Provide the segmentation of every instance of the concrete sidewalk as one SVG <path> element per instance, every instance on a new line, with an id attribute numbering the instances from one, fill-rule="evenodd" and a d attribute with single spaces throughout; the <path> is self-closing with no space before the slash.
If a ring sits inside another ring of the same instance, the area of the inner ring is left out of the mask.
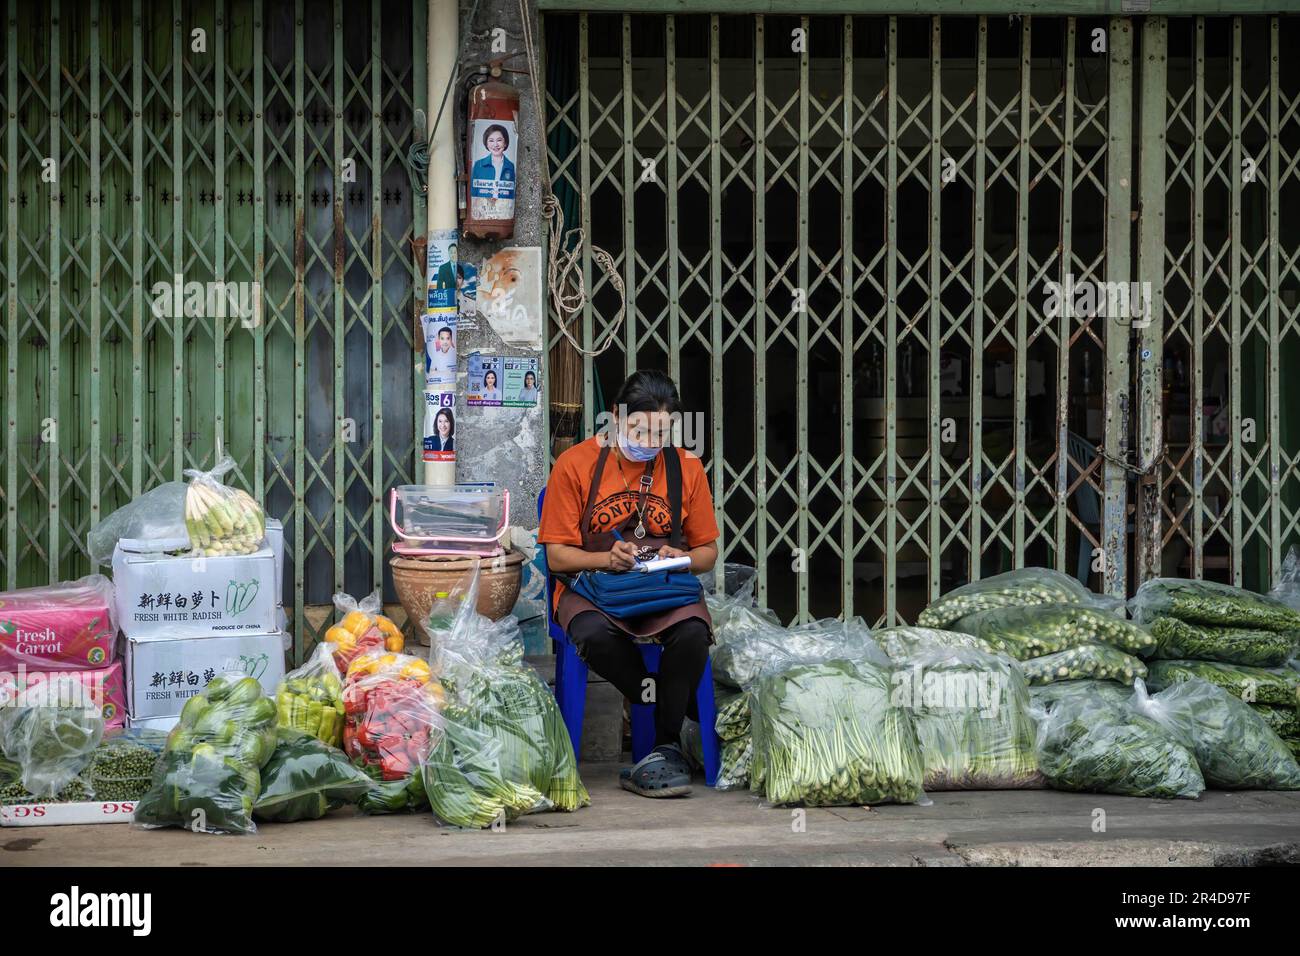
<path id="1" fill-rule="evenodd" d="M 1182 865 L 1300 863 L 1300 792 L 1207 792 L 1196 801 L 1165 801 L 1048 791 L 937 793 L 932 806 L 807 809 L 802 832 L 796 832 L 797 816 L 791 809 L 764 808 L 749 792 L 718 793 L 698 784 L 692 798 L 650 801 L 619 789 L 616 764 L 583 764 L 583 773 L 594 805 L 576 813 L 526 816 L 499 833 L 450 831 L 435 825 L 430 814 L 361 818 L 346 808 L 320 821 L 262 825 L 253 837 L 213 837 L 172 830 L 146 832 L 119 825 L 0 829 L 0 867 L 31 865 L 101 866 L 144 865 L 670 865 L 675 864 L 806 865 Z M 1105 833 L 1092 832 L 1097 809 L 1105 811 Z"/>

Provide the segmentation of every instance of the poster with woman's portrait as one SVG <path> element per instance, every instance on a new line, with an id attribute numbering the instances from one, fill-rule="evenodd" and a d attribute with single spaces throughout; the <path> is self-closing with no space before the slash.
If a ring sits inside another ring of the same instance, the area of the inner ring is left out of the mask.
<path id="1" fill-rule="evenodd" d="M 540 394 L 540 382 L 538 374 L 538 359 L 534 357 L 503 357 L 503 405 L 509 407 L 529 407 L 538 405 Z"/>
<path id="2" fill-rule="evenodd" d="M 483 355 L 479 353 L 472 353 L 467 362 L 466 406 L 500 406 L 502 402 L 502 360 L 500 356 Z"/>
<path id="3" fill-rule="evenodd" d="M 455 447 L 455 417 L 454 413 L 455 393 L 448 391 L 425 391 L 425 412 L 423 432 L 423 461 L 455 462 L 456 458 Z"/>
<path id="4" fill-rule="evenodd" d="M 509 120 L 479 119 L 473 122 L 472 140 L 473 148 L 469 190 L 471 217 L 478 220 L 505 220 L 514 218 L 514 204 L 516 196 L 516 159 L 517 149 L 515 123 Z"/>

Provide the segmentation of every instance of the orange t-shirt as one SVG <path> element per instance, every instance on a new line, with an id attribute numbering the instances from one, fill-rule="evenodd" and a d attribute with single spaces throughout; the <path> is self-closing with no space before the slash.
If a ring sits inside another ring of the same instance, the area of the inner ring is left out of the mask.
<path id="1" fill-rule="evenodd" d="M 594 436 L 566 450 L 557 460 L 548 481 L 537 541 L 542 544 L 553 543 L 582 547 L 581 518 L 585 508 L 601 447 L 598 438 Z M 636 514 L 645 464 L 625 460 L 614 450 L 607 457 L 588 532 L 600 533 L 623 527 Z M 682 533 L 685 548 L 690 549 L 715 541 L 719 536 L 711 493 L 702 463 L 698 457 L 683 450 L 681 454 L 682 470 Z M 661 458 L 656 460 L 651 488 L 646 500 L 644 519 L 647 536 L 668 538 L 671 525 L 671 511 L 668 503 L 666 469 Z"/>

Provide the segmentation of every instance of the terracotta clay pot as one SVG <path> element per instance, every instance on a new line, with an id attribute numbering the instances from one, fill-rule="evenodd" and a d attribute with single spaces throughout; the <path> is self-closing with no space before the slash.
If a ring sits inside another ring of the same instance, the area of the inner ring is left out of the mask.
<path id="1" fill-rule="evenodd" d="M 423 644 L 432 643 L 424 623 L 439 595 L 449 593 L 462 583 L 474 565 L 474 559 L 455 556 L 438 556 L 417 558 L 394 555 L 390 560 L 396 594 L 409 618 L 417 623 L 417 631 Z M 525 555 L 512 549 L 499 559 L 488 558 L 481 560 L 477 611 L 492 620 L 498 620 L 511 612 L 519 596 Z"/>

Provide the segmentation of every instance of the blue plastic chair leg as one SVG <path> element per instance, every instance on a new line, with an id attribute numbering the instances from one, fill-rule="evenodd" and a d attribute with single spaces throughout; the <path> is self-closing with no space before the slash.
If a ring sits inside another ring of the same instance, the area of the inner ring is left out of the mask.
<path id="1" fill-rule="evenodd" d="M 701 733 L 705 779 L 706 785 L 711 787 L 715 785 L 720 770 L 721 750 L 721 743 L 716 731 L 716 707 L 713 689 L 713 681 L 710 662 L 706 660 L 705 669 L 696 692 L 696 697 Z"/>
<path id="2" fill-rule="evenodd" d="M 566 641 L 556 641 L 556 674 L 555 685 L 556 701 L 570 736 L 575 755 L 580 757 L 588 676 L 588 666 L 579 657 L 574 647 Z"/>
<path id="3" fill-rule="evenodd" d="M 653 703 L 645 704 L 633 700 L 630 706 L 631 718 L 632 754 L 634 763 L 640 761 L 654 748 L 656 735 L 655 724 L 655 711 Z M 651 674 L 657 674 L 662 650 L 661 644 L 653 643 L 638 643 L 646 669 Z"/>

